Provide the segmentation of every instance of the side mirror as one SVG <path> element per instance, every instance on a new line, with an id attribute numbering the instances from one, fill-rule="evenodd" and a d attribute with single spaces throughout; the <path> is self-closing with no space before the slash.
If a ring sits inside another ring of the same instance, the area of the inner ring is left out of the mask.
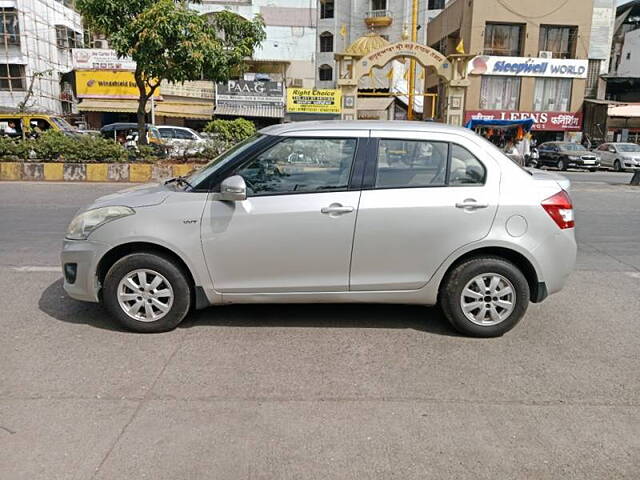
<path id="1" fill-rule="evenodd" d="M 246 184 L 241 175 L 235 175 L 225 179 L 221 184 L 220 193 L 217 200 L 228 201 L 243 201 L 247 199 Z"/>

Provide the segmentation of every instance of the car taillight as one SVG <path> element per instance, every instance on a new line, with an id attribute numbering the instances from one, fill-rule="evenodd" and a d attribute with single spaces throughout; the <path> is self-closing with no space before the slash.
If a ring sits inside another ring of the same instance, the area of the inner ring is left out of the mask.
<path id="1" fill-rule="evenodd" d="M 575 225 L 573 207 L 570 197 L 566 191 L 563 190 L 541 202 L 541 205 L 561 229 L 573 228 Z"/>

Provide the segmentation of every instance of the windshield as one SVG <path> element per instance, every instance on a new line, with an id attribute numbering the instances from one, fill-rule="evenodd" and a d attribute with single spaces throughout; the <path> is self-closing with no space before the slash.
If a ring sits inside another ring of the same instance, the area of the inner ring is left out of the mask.
<path id="1" fill-rule="evenodd" d="M 205 166 L 188 177 L 186 178 L 192 185 L 196 186 L 207 178 L 212 173 L 232 160 L 237 156 L 258 142 L 264 137 L 260 134 L 257 134 L 237 144 L 230 149 L 225 151 Z"/>
<path id="2" fill-rule="evenodd" d="M 64 130 L 73 131 L 75 130 L 67 121 L 60 117 L 51 117 L 51 119 L 60 129 Z"/>
<path id="3" fill-rule="evenodd" d="M 636 152 L 640 152 L 640 146 L 635 144 L 619 144 L 618 143 L 617 148 L 620 152 L 627 153 Z"/>
<path id="4" fill-rule="evenodd" d="M 564 144 L 559 144 L 560 148 L 565 150 L 572 151 L 584 151 L 585 149 L 582 145 L 578 144 L 571 143 L 568 143 Z"/>

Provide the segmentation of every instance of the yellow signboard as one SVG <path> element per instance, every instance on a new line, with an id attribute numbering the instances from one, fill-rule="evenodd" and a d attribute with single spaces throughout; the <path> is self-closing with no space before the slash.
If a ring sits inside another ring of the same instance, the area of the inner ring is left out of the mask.
<path id="1" fill-rule="evenodd" d="M 341 90 L 331 89 L 324 89 L 318 90 L 314 89 L 292 88 L 287 88 L 287 111 L 293 113 L 313 113 L 336 114 L 341 113 L 341 106 L 342 94 Z"/>
<path id="2" fill-rule="evenodd" d="M 139 96 L 139 91 L 135 81 L 134 72 L 124 71 L 106 71 L 76 71 L 76 88 L 78 98 L 96 98 L 119 99 L 137 99 Z M 157 97 L 161 96 L 158 88 L 153 97 Z"/>

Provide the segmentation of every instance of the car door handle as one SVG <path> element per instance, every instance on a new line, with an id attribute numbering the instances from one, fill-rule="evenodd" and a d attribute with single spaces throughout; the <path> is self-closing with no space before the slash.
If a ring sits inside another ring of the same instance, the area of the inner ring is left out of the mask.
<path id="1" fill-rule="evenodd" d="M 330 206 L 321 208 L 321 213 L 336 216 L 354 212 L 354 207 L 350 206 L 343 206 L 340 204 L 331 204 Z"/>
<path id="2" fill-rule="evenodd" d="M 467 199 L 462 202 L 458 203 L 455 204 L 456 208 L 458 208 L 468 210 L 472 210 L 488 208 L 489 204 L 485 204 L 477 203 L 475 200 L 471 199 Z"/>

